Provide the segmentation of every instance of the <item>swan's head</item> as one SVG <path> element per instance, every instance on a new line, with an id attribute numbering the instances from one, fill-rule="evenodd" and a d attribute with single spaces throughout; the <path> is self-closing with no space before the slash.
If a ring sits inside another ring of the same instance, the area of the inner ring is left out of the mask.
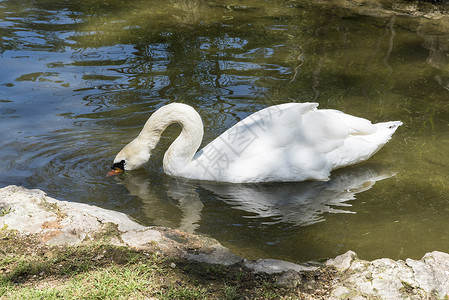
<path id="1" fill-rule="evenodd" d="M 112 170 L 107 173 L 106 176 L 107 177 L 113 176 L 116 175 L 122 174 L 124 171 L 125 160 L 122 160 L 122 161 L 115 163 L 114 162 L 111 168 Z"/>
<path id="2" fill-rule="evenodd" d="M 126 171 L 137 169 L 141 167 L 150 159 L 151 153 L 149 149 L 146 145 L 142 144 L 141 140 L 135 139 L 123 148 L 116 156 L 113 163 L 112 167 L 112 171 L 108 172 L 107 177 L 120 174 Z"/>

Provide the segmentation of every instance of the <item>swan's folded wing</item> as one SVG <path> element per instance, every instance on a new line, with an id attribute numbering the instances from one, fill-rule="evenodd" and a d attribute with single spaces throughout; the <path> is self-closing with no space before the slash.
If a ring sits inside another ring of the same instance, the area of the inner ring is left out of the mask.
<path id="1" fill-rule="evenodd" d="M 231 174 L 234 169 L 245 169 L 244 164 L 250 164 L 249 168 L 258 169 L 264 162 L 260 161 L 258 168 L 254 167 L 254 160 L 258 157 L 269 157 L 272 152 L 278 153 L 279 148 L 286 147 L 299 138 L 297 134 L 301 135 L 301 125 L 303 116 L 309 112 L 316 110 L 318 103 L 288 103 L 265 108 L 249 116 L 226 131 L 197 153 L 194 158 L 193 163 L 195 170 L 201 169 L 204 173 L 199 176 L 206 176 L 211 177 L 210 180 L 229 180 L 233 181 L 236 178 L 225 178 L 227 173 Z M 276 163 L 275 158 L 272 163 Z"/>
<path id="2" fill-rule="evenodd" d="M 206 151 L 214 149 L 219 149 L 230 157 L 238 156 L 244 153 L 247 149 L 256 145 L 261 148 L 278 147 L 286 142 L 291 143 L 291 138 L 295 135 L 304 114 L 317 109 L 318 103 L 287 103 L 268 107 L 253 114 L 244 119 L 226 131 L 214 140 L 202 150 Z"/>

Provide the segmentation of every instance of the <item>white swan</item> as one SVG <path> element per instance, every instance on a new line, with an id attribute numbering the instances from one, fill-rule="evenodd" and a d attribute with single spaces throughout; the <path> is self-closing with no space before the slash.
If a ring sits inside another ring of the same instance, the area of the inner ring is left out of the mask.
<path id="1" fill-rule="evenodd" d="M 273 106 L 260 110 L 234 125 L 198 152 L 203 136 L 203 124 L 200 116 L 191 106 L 179 103 L 173 103 L 162 107 L 152 114 L 137 137 L 122 149 L 115 158 L 109 176 L 141 167 L 148 161 L 164 130 L 172 123 L 179 123 L 182 128 L 181 132 L 165 153 L 163 161 L 164 170 L 168 175 L 192 179 L 235 183 L 318 180 L 328 180 L 331 170 L 365 161 L 378 151 L 391 137 L 402 122 L 395 121 L 373 124 L 368 120 L 348 115 L 336 110 L 318 109 L 318 103 L 290 103 Z"/>

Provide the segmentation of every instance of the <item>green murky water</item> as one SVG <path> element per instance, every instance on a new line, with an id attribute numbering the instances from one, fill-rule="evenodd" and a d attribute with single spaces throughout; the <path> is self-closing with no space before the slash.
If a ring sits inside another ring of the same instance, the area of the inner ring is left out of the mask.
<path id="1" fill-rule="evenodd" d="M 75 1 L 5 1 L 0 2 L 0 187 L 12 184 L 41 189 L 56 198 L 93 204 L 127 213 L 144 224 L 168 226 L 212 236 L 237 253 L 249 258 L 267 257 L 303 261 L 331 257 L 353 249 L 364 259 L 420 257 L 426 252 L 434 250 L 449 251 L 448 127 L 449 123 L 449 22 L 352 10 L 313 1 Z M 390 143 L 367 163 L 335 172 L 331 181 L 243 186 L 206 184 L 178 181 L 162 174 L 162 154 L 179 131 L 176 127 L 169 128 L 148 168 L 131 173 L 124 179 L 104 177 L 116 153 L 139 132 L 144 122 L 159 106 L 175 101 L 188 103 L 199 111 L 206 126 L 204 144 L 247 115 L 268 105 L 294 101 L 318 101 L 321 107 L 337 109 L 375 121 L 400 120 L 404 122 Z"/>

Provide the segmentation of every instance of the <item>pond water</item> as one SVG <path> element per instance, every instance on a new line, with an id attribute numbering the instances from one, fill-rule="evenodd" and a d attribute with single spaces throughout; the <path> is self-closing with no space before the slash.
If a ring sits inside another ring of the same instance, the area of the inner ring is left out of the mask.
<path id="1" fill-rule="evenodd" d="M 387 257 L 395 259 L 420 258 L 429 250 L 449 251 L 449 179 L 448 175 L 449 127 L 449 22 L 389 14 L 356 11 L 317 1 L 253 0 L 233 1 L 96 1 L 82 0 L 60 1 L 2 0 L 0 6 L 0 187 L 13 184 L 42 189 L 54 198 L 92 204 L 126 213 L 145 225 L 169 226 L 214 237 L 238 254 L 248 258 L 276 258 L 299 262 L 329 258 L 353 249 L 364 259 Z M 366 163 L 334 172 L 330 181 L 274 184 L 237 185 L 188 182 L 167 177 L 162 170 L 162 155 L 180 130 L 175 126 L 168 128 L 147 168 L 130 173 L 124 178 L 104 178 L 116 153 L 137 134 L 148 117 L 160 106 L 176 101 L 191 104 L 201 115 L 206 126 L 203 146 L 232 125 L 250 114 L 269 105 L 290 102 L 317 101 L 321 107 L 338 109 L 374 121 L 400 120 L 404 123 L 386 146 Z"/>

